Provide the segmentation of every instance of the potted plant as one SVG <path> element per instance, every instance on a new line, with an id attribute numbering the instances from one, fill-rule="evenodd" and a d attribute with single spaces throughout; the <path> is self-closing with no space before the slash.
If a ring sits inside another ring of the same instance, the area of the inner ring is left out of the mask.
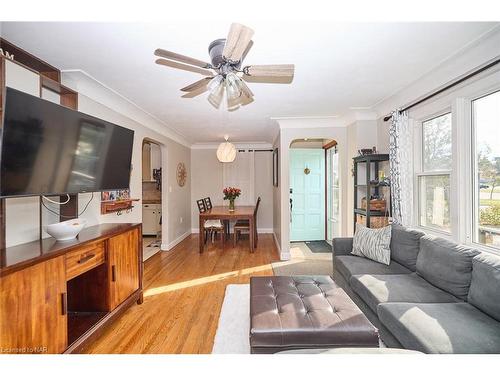
<path id="1" fill-rule="evenodd" d="M 229 200 L 229 211 L 232 212 L 235 210 L 235 199 L 240 196 L 241 192 L 241 189 L 232 187 L 228 187 L 223 189 L 224 198 L 222 199 L 227 200 Z"/>

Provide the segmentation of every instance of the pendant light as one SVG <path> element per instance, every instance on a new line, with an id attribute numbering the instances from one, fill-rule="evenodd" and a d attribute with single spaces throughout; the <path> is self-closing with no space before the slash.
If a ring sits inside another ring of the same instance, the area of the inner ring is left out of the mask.
<path id="1" fill-rule="evenodd" d="M 233 143 L 228 142 L 229 137 L 227 135 L 224 137 L 225 141 L 225 142 L 221 143 L 218 147 L 216 154 L 219 161 L 225 163 L 232 162 L 235 160 L 236 154 L 236 149 Z"/>

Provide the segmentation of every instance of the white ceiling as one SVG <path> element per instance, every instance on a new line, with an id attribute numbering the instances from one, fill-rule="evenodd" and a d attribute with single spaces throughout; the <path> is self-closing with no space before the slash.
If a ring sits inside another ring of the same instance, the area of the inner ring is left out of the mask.
<path id="1" fill-rule="evenodd" d="M 206 93 L 191 99 L 181 98 L 180 88 L 199 79 L 199 75 L 156 65 L 153 51 L 159 47 L 204 60 L 208 60 L 207 46 L 212 40 L 226 36 L 230 22 L 213 22 L 197 19 L 194 26 L 188 19 L 179 18 L 166 24 L 150 23 L 64 23 L 46 22 L 24 23 L 1 23 L 2 36 L 62 70 L 81 69 L 129 99 L 179 133 L 192 143 L 218 141 L 227 133 L 232 140 L 241 142 L 264 141 L 270 142 L 275 134 L 275 123 L 270 117 L 337 116 L 341 118 L 360 108 L 370 108 L 408 85 L 475 40 L 498 24 L 473 22 L 425 23 L 355 23 L 270 21 L 256 19 L 242 21 L 255 30 L 254 44 L 244 63 L 253 64 L 294 63 L 296 68 L 293 84 L 249 83 L 256 101 L 234 112 L 228 112 L 224 109 L 215 110 L 206 100 Z"/>

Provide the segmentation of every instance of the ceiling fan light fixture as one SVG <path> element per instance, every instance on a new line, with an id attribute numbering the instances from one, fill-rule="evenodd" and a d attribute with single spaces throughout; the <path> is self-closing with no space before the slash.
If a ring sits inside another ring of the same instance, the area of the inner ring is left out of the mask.
<path id="1" fill-rule="evenodd" d="M 228 106 L 229 107 L 230 102 L 234 101 L 240 97 L 241 96 L 241 92 L 240 87 L 238 83 L 241 80 L 236 74 L 232 73 L 228 73 L 225 80 L 226 86 L 226 92 L 227 96 Z"/>
<path id="2" fill-rule="evenodd" d="M 188 93 L 181 96 L 185 98 L 193 98 L 207 91 L 209 92 L 208 100 L 215 108 L 219 108 L 226 90 L 227 111 L 233 111 L 254 101 L 254 95 L 250 89 L 243 80 L 247 82 L 292 83 L 295 68 L 293 64 L 251 65 L 243 66 L 243 62 L 253 44 L 252 39 L 254 32 L 250 27 L 237 23 L 232 23 L 226 39 L 218 39 L 211 42 L 208 49 L 210 60 L 207 62 L 160 48 L 154 51 L 154 55 L 161 58 L 155 60 L 157 64 L 168 67 L 192 72 L 200 74 L 205 77 L 179 90 Z"/>
<path id="3" fill-rule="evenodd" d="M 233 162 L 235 160 L 236 154 L 236 148 L 233 143 L 228 142 L 228 136 L 225 136 L 225 142 L 222 142 L 218 147 L 216 154 L 219 161 L 225 163 Z"/>
<path id="4" fill-rule="evenodd" d="M 215 107 L 217 109 L 219 108 L 223 98 L 224 90 L 224 85 L 220 84 L 214 88 L 211 92 L 207 99 L 211 105 Z"/>
<path id="5" fill-rule="evenodd" d="M 207 88 L 210 93 L 214 93 L 222 83 L 223 81 L 223 76 L 221 75 L 217 75 L 207 84 Z"/>

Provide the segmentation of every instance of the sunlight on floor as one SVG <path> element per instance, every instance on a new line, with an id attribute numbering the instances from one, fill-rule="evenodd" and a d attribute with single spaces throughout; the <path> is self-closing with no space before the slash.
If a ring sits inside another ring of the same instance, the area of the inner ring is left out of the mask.
<path id="1" fill-rule="evenodd" d="M 273 270 L 270 264 L 238 270 L 209 276 L 177 283 L 149 289 L 145 290 L 144 294 L 144 298 L 160 294 L 182 289 L 200 285 L 218 281 L 233 277 L 236 277 L 264 271 Z"/>

